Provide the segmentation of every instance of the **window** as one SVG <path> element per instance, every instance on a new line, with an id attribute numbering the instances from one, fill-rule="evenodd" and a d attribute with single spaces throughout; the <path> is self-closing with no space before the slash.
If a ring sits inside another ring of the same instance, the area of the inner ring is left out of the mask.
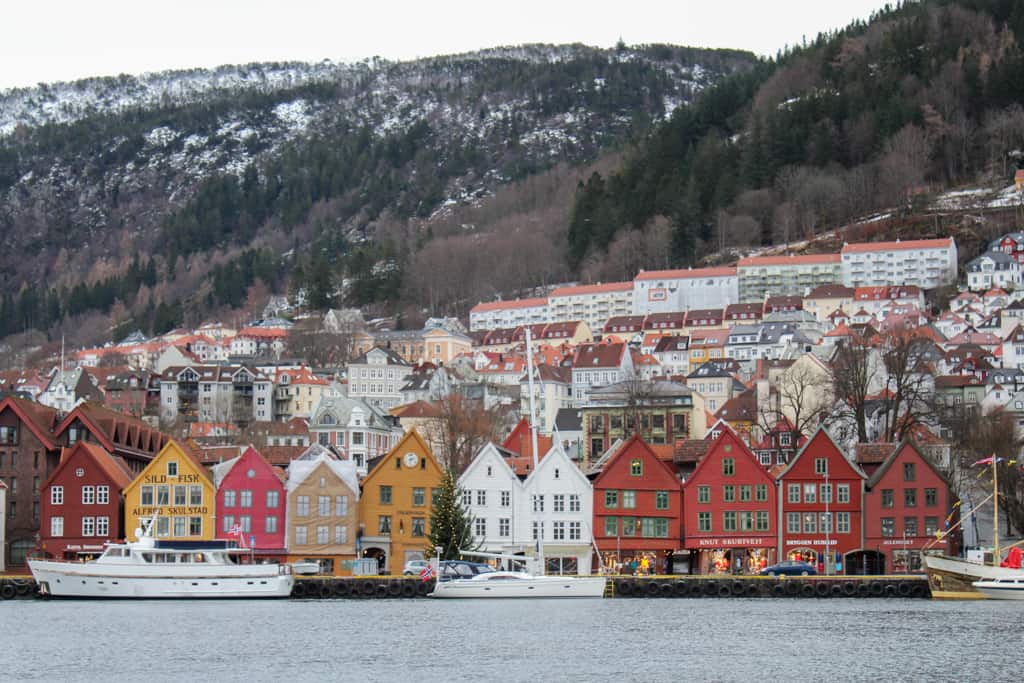
<path id="1" fill-rule="evenodd" d="M 378 534 L 381 535 L 389 535 L 391 532 L 391 515 L 379 515 Z"/>
<path id="2" fill-rule="evenodd" d="M 836 524 L 836 529 L 837 533 L 850 533 L 851 525 L 851 513 L 847 512 L 835 512 Z"/>
<path id="3" fill-rule="evenodd" d="M 552 540 L 565 540 L 565 522 L 561 521 L 556 521 L 552 523 Z"/>
<path id="4" fill-rule="evenodd" d="M 786 521 L 787 527 L 787 533 L 792 534 L 799 534 L 801 531 L 801 520 L 800 513 L 796 512 L 788 512 Z"/>
<path id="5" fill-rule="evenodd" d="M 817 513 L 803 513 L 803 533 L 807 534 L 816 533 L 817 531 Z"/>
<path id="6" fill-rule="evenodd" d="M 881 506 L 884 508 L 892 508 L 894 505 L 894 491 L 891 489 L 881 489 Z"/>
<path id="7" fill-rule="evenodd" d="M 618 517 L 604 517 L 604 536 L 618 536 Z"/>
<path id="8" fill-rule="evenodd" d="M 426 495 L 426 491 L 424 487 L 414 487 L 412 490 L 412 505 L 418 507 L 425 506 Z M 478 496 L 478 502 L 479 500 L 479 494 Z"/>
<path id="9" fill-rule="evenodd" d="M 188 517 L 189 527 L 189 536 L 202 536 L 202 518 L 198 516 Z"/>
<path id="10" fill-rule="evenodd" d="M 737 515 L 735 511 L 725 511 L 723 514 L 723 531 L 737 531 Z"/>
<path id="11" fill-rule="evenodd" d="M 909 516 L 904 518 L 904 536 L 911 537 L 916 537 L 918 534 L 918 518 L 915 516 Z"/>
<path id="12" fill-rule="evenodd" d="M 739 500 L 742 502 L 747 502 L 751 501 L 752 497 L 752 485 L 741 485 L 739 488 L 740 495 Z"/>
<path id="13" fill-rule="evenodd" d="M 109 504 L 109 486 L 106 485 L 96 486 L 96 500 L 97 504 Z"/>
<path id="14" fill-rule="evenodd" d="M 581 522 L 577 521 L 570 521 L 569 524 L 569 540 L 581 540 Z"/>
<path id="15" fill-rule="evenodd" d="M 723 476 L 734 476 L 735 472 L 735 458 L 722 458 L 722 472 Z"/>
<path id="16" fill-rule="evenodd" d="M 787 484 L 787 503 L 801 503 L 800 484 Z"/>
<path id="17" fill-rule="evenodd" d="M 739 531 L 754 531 L 754 516 L 752 512 L 743 511 L 739 513 Z"/>
<path id="18" fill-rule="evenodd" d="M 63 537 L 64 519 L 61 515 L 56 517 L 51 517 L 50 528 L 50 537 Z"/>
<path id="19" fill-rule="evenodd" d="M 929 507 L 933 507 L 938 504 L 937 489 L 933 488 L 925 488 L 924 491 L 924 501 L 925 506 Z"/>
<path id="20" fill-rule="evenodd" d="M 421 517 L 414 517 L 412 520 L 412 537 L 421 537 L 425 536 L 425 518 Z"/>
<path id="21" fill-rule="evenodd" d="M 234 507 L 236 504 L 236 490 L 225 490 L 223 495 L 224 507 Z"/>
<path id="22" fill-rule="evenodd" d="M 915 481 L 916 470 L 915 463 L 904 463 L 903 467 L 904 477 L 904 481 Z"/>
<path id="23" fill-rule="evenodd" d="M 827 458 L 815 458 L 815 473 L 819 475 L 823 475 L 828 473 L 828 462 Z"/>
<path id="24" fill-rule="evenodd" d="M 170 535 L 170 519 L 167 517 L 157 517 L 157 536 L 162 538 Z"/>
<path id="25" fill-rule="evenodd" d="M 187 519 L 179 516 L 173 518 L 173 534 L 179 537 L 183 537 L 186 535 Z"/>
<path id="26" fill-rule="evenodd" d="M 347 526 L 341 525 L 336 525 L 334 528 L 334 543 L 338 545 L 347 543 Z"/>
<path id="27" fill-rule="evenodd" d="M 222 515 L 222 533 L 227 534 L 231 534 L 235 523 L 235 517 L 232 515 Z"/>
<path id="28" fill-rule="evenodd" d="M 618 491 L 611 490 L 607 490 L 605 493 L 605 508 L 618 508 Z"/>
<path id="29" fill-rule="evenodd" d="M 252 529 L 251 515 L 242 515 L 239 519 L 240 530 L 245 533 L 250 533 Z"/>
<path id="30" fill-rule="evenodd" d="M 916 507 L 916 489 L 909 488 L 904 490 L 904 507 Z"/>
<path id="31" fill-rule="evenodd" d="M 178 476 L 178 463 L 175 461 L 171 461 L 167 463 L 167 476 Z"/>
<path id="32" fill-rule="evenodd" d="M 504 490 L 501 492 L 501 496 L 500 501 L 501 507 L 510 507 L 510 491 Z"/>
<path id="33" fill-rule="evenodd" d="M 335 516 L 342 517 L 346 516 L 348 513 L 348 499 L 347 495 L 339 495 L 335 497 Z"/>
<path id="34" fill-rule="evenodd" d="M 63 504 L 64 500 L 64 490 L 63 486 L 52 486 L 51 489 L 51 505 L 59 505 Z"/>
<path id="35" fill-rule="evenodd" d="M 265 517 L 265 523 L 264 532 L 270 534 L 277 533 L 278 526 L 277 525 L 278 520 L 277 516 L 270 515 Z"/>
<path id="36" fill-rule="evenodd" d="M 532 497 L 532 506 L 534 512 L 544 512 L 544 497 L 541 493 L 540 495 L 534 494 Z"/>
<path id="37" fill-rule="evenodd" d="M 723 502 L 735 502 L 735 485 L 724 485 L 722 493 L 723 493 Z"/>
<path id="38" fill-rule="evenodd" d="M 317 514 L 321 517 L 325 517 L 330 515 L 331 507 L 331 498 L 328 496 L 318 496 L 317 502 L 318 502 Z"/>
<path id="39" fill-rule="evenodd" d="M 706 486 L 702 485 L 697 487 L 697 502 L 704 504 L 710 503 L 710 486 Z"/>
<path id="40" fill-rule="evenodd" d="M 303 526 L 298 526 L 294 528 L 295 535 L 295 543 L 298 545 L 305 545 L 307 542 L 307 527 Z"/>
<path id="41" fill-rule="evenodd" d="M 569 512 L 581 512 L 581 502 L 579 494 L 569 494 Z"/>
<path id="42" fill-rule="evenodd" d="M 498 533 L 499 537 L 506 538 L 510 536 L 510 518 L 498 518 L 499 526 Z"/>
<path id="43" fill-rule="evenodd" d="M 380 504 L 392 504 L 392 487 L 389 485 L 381 485 L 379 488 L 379 500 Z"/>
<path id="44" fill-rule="evenodd" d="M 643 465 L 642 460 L 638 459 L 634 459 L 630 461 L 630 476 L 642 476 L 643 472 Z"/>
<path id="45" fill-rule="evenodd" d="M 463 490 L 461 494 L 462 502 L 462 506 L 467 509 L 472 503 L 472 490 Z"/>
<path id="46" fill-rule="evenodd" d="M 850 502 L 850 484 L 838 484 L 836 488 L 837 502 L 841 504 Z"/>
<path id="47" fill-rule="evenodd" d="M 820 499 L 822 503 L 832 503 L 832 484 L 822 484 L 820 487 Z"/>
<path id="48" fill-rule="evenodd" d="M 275 490 L 268 490 L 266 500 L 266 508 L 277 508 L 279 503 L 279 491 Z"/>
<path id="49" fill-rule="evenodd" d="M 536 541 L 542 539 L 543 535 L 543 521 L 532 521 L 532 540 Z"/>
<path id="50" fill-rule="evenodd" d="M 636 492 L 631 490 L 623 490 L 622 493 L 622 507 L 625 509 L 632 509 L 636 507 Z"/>
<path id="51" fill-rule="evenodd" d="M 82 518 L 82 537 L 90 537 L 95 535 L 95 518 L 90 516 Z"/>
<path id="52" fill-rule="evenodd" d="M 191 485 L 189 491 L 189 506 L 198 507 L 203 505 L 203 490 L 201 485 Z M 250 505 L 251 503 L 251 497 L 250 499 Z"/>
<path id="53" fill-rule="evenodd" d="M 656 509 L 661 510 L 669 510 L 669 491 L 657 491 L 655 494 L 655 504 Z"/>
<path id="54" fill-rule="evenodd" d="M 477 505 L 482 506 L 486 506 L 487 494 L 487 490 L 477 490 L 476 495 Z"/>
<path id="55" fill-rule="evenodd" d="M 712 532 L 712 523 L 711 512 L 698 512 L 697 520 L 698 522 L 698 532 Z"/>
<path id="56" fill-rule="evenodd" d="M 804 503 L 815 503 L 816 501 L 817 485 L 813 483 L 804 483 Z"/>
<path id="57" fill-rule="evenodd" d="M 186 505 L 188 490 L 187 486 L 183 485 L 175 485 L 173 488 L 173 498 L 175 506 L 184 506 Z"/>
<path id="58" fill-rule="evenodd" d="M 329 526 L 317 526 L 317 544 L 322 545 L 326 545 L 329 541 Z"/>
<path id="59" fill-rule="evenodd" d="M 832 519 L 831 512 L 825 513 L 825 512 L 820 513 L 819 528 L 820 531 L 827 534 L 832 533 Z"/>
<path id="60" fill-rule="evenodd" d="M 769 515 L 769 511 L 756 511 L 756 531 L 763 531 L 765 532 L 770 531 Z"/>
<path id="61" fill-rule="evenodd" d="M 82 496 L 82 504 L 94 504 L 95 500 L 95 490 L 93 486 L 83 486 L 81 490 Z"/>
<path id="62" fill-rule="evenodd" d="M 766 502 L 768 499 L 768 486 L 765 484 L 757 484 L 755 487 L 755 495 L 756 501 L 761 502 Z"/>
<path id="63" fill-rule="evenodd" d="M 934 536 L 938 531 L 938 517 L 926 517 L 924 519 L 924 535 L 929 536 Z"/>
<path id="64" fill-rule="evenodd" d="M 240 507 L 247 508 L 252 507 L 253 495 L 253 490 L 242 490 L 240 493 Z"/>
<path id="65" fill-rule="evenodd" d="M 300 517 L 309 517 L 309 510 L 310 500 L 308 495 L 300 495 L 296 497 L 296 515 Z"/>
<path id="66" fill-rule="evenodd" d="M 884 537 L 893 537 L 895 534 L 895 519 L 891 517 L 883 517 L 881 520 L 881 535 Z"/>

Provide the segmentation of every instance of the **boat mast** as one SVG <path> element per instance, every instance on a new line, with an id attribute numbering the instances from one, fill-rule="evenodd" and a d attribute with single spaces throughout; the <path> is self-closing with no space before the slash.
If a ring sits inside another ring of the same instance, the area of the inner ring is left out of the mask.
<path id="1" fill-rule="evenodd" d="M 535 420 L 535 406 L 532 347 L 532 339 L 530 326 L 526 325 L 525 332 L 528 372 L 529 410 L 530 414 L 529 418 L 530 428 L 533 472 L 537 472 L 538 462 L 538 435 Z M 539 567 L 538 574 L 546 573 L 543 550 L 543 518 L 537 528 L 537 547 Z"/>
<path id="2" fill-rule="evenodd" d="M 1001 559 L 999 540 L 999 519 L 998 474 L 997 465 L 998 459 L 993 452 L 992 457 L 993 485 L 993 498 L 994 520 L 993 526 L 994 546 L 994 556 L 993 561 L 995 566 L 999 566 Z"/>

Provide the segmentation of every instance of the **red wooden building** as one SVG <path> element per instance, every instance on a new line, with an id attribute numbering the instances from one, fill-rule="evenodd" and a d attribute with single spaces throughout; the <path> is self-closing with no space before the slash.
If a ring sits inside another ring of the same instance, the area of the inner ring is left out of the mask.
<path id="1" fill-rule="evenodd" d="M 593 532 L 601 566 L 614 571 L 620 563 L 625 573 L 633 560 L 639 567 L 645 557 L 652 573 L 667 573 L 671 568 L 672 557 L 682 548 L 682 485 L 672 468 L 660 460 L 648 445 L 635 434 L 614 453 L 594 480 L 594 513 Z"/>
<path id="2" fill-rule="evenodd" d="M 126 463 L 95 444 L 80 441 L 73 446 L 63 450 L 60 464 L 45 483 L 42 492 L 42 509 L 40 529 L 40 550 L 48 557 L 63 559 L 75 559 L 99 554 L 106 543 L 124 539 L 122 491 L 131 482 L 132 476 Z"/>
<path id="3" fill-rule="evenodd" d="M 818 567 L 820 572 L 832 574 L 844 572 L 863 573 L 863 508 L 866 476 L 857 466 L 849 462 L 825 430 L 821 427 L 778 476 L 781 541 L 780 548 L 783 558 L 804 560 Z"/>
<path id="4" fill-rule="evenodd" d="M 912 443 L 904 442 L 896 446 L 867 482 L 868 491 L 865 497 L 865 559 L 870 560 L 880 573 L 919 573 L 923 571 L 921 555 L 924 548 L 955 556 L 959 551 L 959 534 L 953 533 L 938 539 L 937 532 L 945 531 L 947 518 L 951 527 L 958 520 L 956 498 L 946 481 Z"/>
<path id="5" fill-rule="evenodd" d="M 284 560 L 287 555 L 285 540 L 286 528 L 286 493 L 284 484 L 276 469 L 272 466 L 253 448 L 249 447 L 240 456 L 213 467 L 213 480 L 216 487 L 216 539 L 237 540 L 241 546 L 254 548 L 255 556 L 274 557 Z"/>
<path id="6" fill-rule="evenodd" d="M 723 573 L 755 573 L 765 566 L 776 561 L 778 518 L 775 481 L 741 439 L 730 428 L 725 428 L 684 485 L 684 547 L 691 553 L 690 572 L 702 574 Z"/>

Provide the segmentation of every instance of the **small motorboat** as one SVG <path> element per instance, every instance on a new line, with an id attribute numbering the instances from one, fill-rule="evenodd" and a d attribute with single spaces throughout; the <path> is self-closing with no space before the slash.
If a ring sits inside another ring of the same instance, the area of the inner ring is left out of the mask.
<path id="1" fill-rule="evenodd" d="M 973 587 L 987 598 L 1001 600 L 1024 600 L 1024 574 L 1018 574 L 1015 576 L 981 580 L 973 582 Z"/>
<path id="2" fill-rule="evenodd" d="M 438 581 L 428 597 L 443 598 L 602 598 L 607 581 L 605 577 L 542 575 L 535 575 L 524 572 L 495 571 L 478 574 L 469 578 L 459 578 Z"/>

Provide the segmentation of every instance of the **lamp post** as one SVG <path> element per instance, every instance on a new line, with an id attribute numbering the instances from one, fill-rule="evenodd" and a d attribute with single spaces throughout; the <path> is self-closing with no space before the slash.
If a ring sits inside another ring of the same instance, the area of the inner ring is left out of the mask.
<path id="1" fill-rule="evenodd" d="M 827 576 L 831 574 L 830 566 L 831 562 L 830 536 L 832 523 L 830 512 L 830 504 L 832 496 L 832 492 L 829 485 L 828 462 L 826 459 L 824 477 L 825 509 L 825 519 L 826 523 L 825 530 L 825 575 Z"/>

